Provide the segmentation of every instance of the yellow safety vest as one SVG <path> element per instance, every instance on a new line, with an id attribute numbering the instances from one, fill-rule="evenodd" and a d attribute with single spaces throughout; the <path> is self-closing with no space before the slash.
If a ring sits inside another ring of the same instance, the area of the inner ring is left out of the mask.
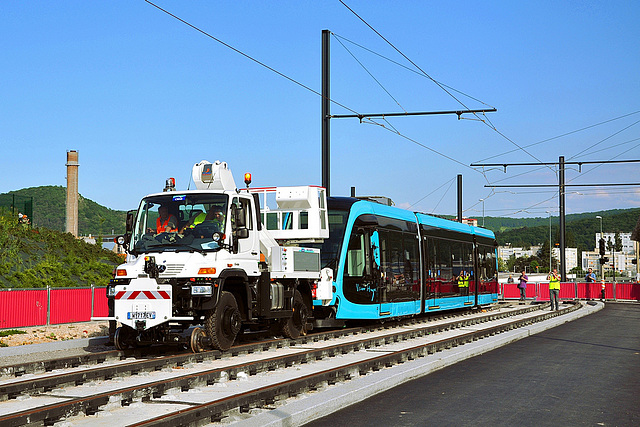
<path id="1" fill-rule="evenodd" d="M 458 286 L 460 287 L 464 287 L 468 288 L 469 286 L 469 276 L 467 275 L 462 275 L 464 276 L 460 276 L 458 280 Z"/>
<path id="2" fill-rule="evenodd" d="M 550 290 L 557 289 L 559 290 L 560 288 L 560 280 L 555 277 L 557 276 L 551 276 L 549 280 L 550 280 L 549 284 L 549 288 Z"/>

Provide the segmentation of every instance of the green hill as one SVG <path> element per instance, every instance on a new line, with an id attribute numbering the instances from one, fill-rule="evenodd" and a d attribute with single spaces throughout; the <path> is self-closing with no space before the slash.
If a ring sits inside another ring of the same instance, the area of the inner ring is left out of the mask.
<path id="1" fill-rule="evenodd" d="M 20 196 L 33 198 L 33 213 L 32 224 L 37 227 L 44 227 L 62 232 L 66 230 L 65 224 L 66 212 L 66 188 L 61 186 L 41 186 L 27 188 L 7 193 L 0 194 L 3 200 L 8 199 L 8 195 L 15 194 Z M 79 196 L 78 209 L 79 235 L 93 234 L 94 236 L 113 233 L 120 234 L 124 233 L 126 212 L 113 210 L 103 206 L 89 199 Z"/>
<path id="2" fill-rule="evenodd" d="M 122 261 L 115 253 L 103 249 L 98 245 L 89 244 L 75 238 L 69 233 L 63 233 L 42 227 L 34 228 L 18 224 L 14 217 L 5 213 L 0 215 L 0 287 L 22 288 L 63 287 L 87 287 L 91 285 L 102 286 L 107 284 L 112 275 L 113 268 Z"/>
<path id="3" fill-rule="evenodd" d="M 614 210 L 566 215 L 565 238 L 566 247 L 577 247 L 579 251 L 589 251 L 594 249 L 595 243 L 595 234 L 600 232 L 600 220 L 594 217 L 598 215 L 603 217 L 603 229 L 604 233 L 611 232 L 629 233 L 633 231 L 640 215 L 640 208 L 620 210 Z M 498 244 L 503 245 L 510 242 L 512 246 L 519 247 L 536 245 L 549 240 L 549 218 L 534 218 L 532 219 L 521 219 L 523 225 L 519 228 L 511 228 L 504 231 L 499 229 L 499 226 L 485 220 L 485 226 L 495 232 Z M 553 243 L 559 242 L 558 232 L 560 219 L 552 217 L 552 239 Z M 541 221 L 544 225 L 538 225 Z"/>

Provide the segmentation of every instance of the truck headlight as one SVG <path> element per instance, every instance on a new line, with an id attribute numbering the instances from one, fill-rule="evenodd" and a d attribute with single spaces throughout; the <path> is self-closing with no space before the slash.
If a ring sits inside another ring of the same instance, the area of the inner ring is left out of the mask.
<path id="1" fill-rule="evenodd" d="M 207 296 L 211 296 L 212 294 L 212 286 L 210 285 L 193 285 L 191 288 L 191 294 L 194 295 Z"/>

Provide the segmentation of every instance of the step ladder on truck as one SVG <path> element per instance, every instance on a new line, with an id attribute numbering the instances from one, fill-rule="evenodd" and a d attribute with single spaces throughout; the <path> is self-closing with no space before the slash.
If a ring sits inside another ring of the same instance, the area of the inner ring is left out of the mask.
<path id="1" fill-rule="evenodd" d="M 304 243 L 318 243 L 329 237 L 325 189 L 317 186 L 250 188 L 251 176 L 245 173 L 246 188 L 238 189 L 226 162 L 204 160 L 193 166 L 192 175 L 196 190 L 176 191 L 174 178 L 168 179 L 163 192 L 144 196 L 138 209 L 127 213 L 126 233 L 116 239 L 127 251 L 126 262 L 117 267 L 107 289 L 110 312 L 108 317 L 95 317 L 91 319 L 115 321 L 120 324 L 114 334 L 114 344 L 119 350 L 155 344 L 173 344 L 186 346 L 196 353 L 208 348 L 228 350 L 239 333 L 249 330 L 272 330 L 292 339 L 305 333 L 312 323 L 314 299 L 332 297 L 332 271 L 320 268 L 320 249 L 304 247 Z M 274 200 L 276 205 L 270 207 L 268 203 Z"/>

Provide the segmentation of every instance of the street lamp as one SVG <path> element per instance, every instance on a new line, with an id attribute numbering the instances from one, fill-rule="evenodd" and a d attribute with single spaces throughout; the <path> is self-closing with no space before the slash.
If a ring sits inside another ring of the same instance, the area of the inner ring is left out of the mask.
<path id="1" fill-rule="evenodd" d="M 601 224 L 600 230 L 601 228 L 600 235 L 600 239 L 603 239 L 603 220 L 602 216 L 597 215 L 595 218 L 600 219 L 600 226 Z M 600 266 L 600 274 L 601 280 L 604 280 L 604 265 L 601 259 Z M 596 250 L 598 246 L 598 242 L 596 245 Z"/>
<path id="2" fill-rule="evenodd" d="M 553 271 L 552 270 L 552 254 L 551 247 L 552 249 L 551 234 L 551 211 L 546 211 L 547 214 L 548 212 L 549 218 L 549 272 Z"/>
<path id="3" fill-rule="evenodd" d="M 485 225 L 485 205 L 484 203 L 485 199 L 479 199 L 480 202 L 482 202 L 482 216 L 483 220 L 482 223 L 482 227 L 486 226 Z"/>

